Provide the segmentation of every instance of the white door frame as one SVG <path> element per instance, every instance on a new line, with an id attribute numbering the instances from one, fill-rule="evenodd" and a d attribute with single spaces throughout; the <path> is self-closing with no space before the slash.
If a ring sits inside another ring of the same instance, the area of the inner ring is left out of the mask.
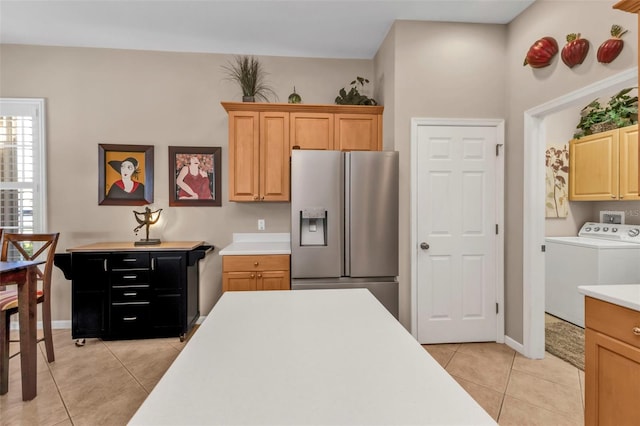
<path id="1" fill-rule="evenodd" d="M 495 127 L 497 131 L 497 143 L 503 146 L 497 160 L 498 168 L 496 172 L 496 221 L 501 231 L 497 236 L 496 249 L 496 301 L 500 307 L 497 317 L 496 342 L 504 343 L 504 210 L 504 120 L 498 119 L 460 119 L 438 118 L 411 118 L 410 179 L 410 246 L 411 280 L 410 328 L 413 336 L 417 339 L 417 267 L 418 241 L 416 233 L 417 227 L 417 167 L 418 126 L 450 126 L 454 127 L 471 126 Z"/>
<path id="2" fill-rule="evenodd" d="M 508 344 L 530 358 L 540 359 L 544 358 L 545 338 L 544 314 L 545 308 L 545 266 L 544 255 L 541 251 L 545 236 L 545 159 L 546 141 L 544 120 L 546 116 L 573 106 L 586 104 L 606 91 L 620 90 L 626 87 L 637 86 L 638 68 L 635 67 L 530 109 L 524 112 L 524 182 L 523 223 L 523 343 L 521 348 L 513 339 L 508 339 Z"/>

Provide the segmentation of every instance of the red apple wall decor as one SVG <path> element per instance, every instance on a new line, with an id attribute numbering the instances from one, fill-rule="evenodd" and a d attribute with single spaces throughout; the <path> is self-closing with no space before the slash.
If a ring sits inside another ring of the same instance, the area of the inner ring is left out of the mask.
<path id="1" fill-rule="evenodd" d="M 561 59 L 569 68 L 573 68 L 575 65 L 582 64 L 589 50 L 589 41 L 580 37 L 580 33 L 572 33 L 567 35 L 566 39 L 567 41 L 561 52 Z"/>
<path id="2" fill-rule="evenodd" d="M 524 61 L 523 66 L 529 65 L 533 68 L 542 68 L 548 66 L 553 58 L 558 52 L 558 45 L 555 39 L 552 37 L 547 36 L 536 41 L 529 49 Z"/>
<path id="3" fill-rule="evenodd" d="M 611 62 L 619 55 L 623 48 L 624 43 L 620 36 L 624 35 L 628 31 L 623 29 L 621 26 L 614 24 L 611 29 L 611 38 L 602 43 L 597 52 L 597 59 L 600 63 L 604 63 L 606 64 Z"/>

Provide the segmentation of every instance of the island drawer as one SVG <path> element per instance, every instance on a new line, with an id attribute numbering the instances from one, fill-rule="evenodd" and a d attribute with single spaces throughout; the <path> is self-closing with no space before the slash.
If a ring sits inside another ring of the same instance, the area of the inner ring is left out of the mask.
<path id="1" fill-rule="evenodd" d="M 620 306 L 586 296 L 585 299 L 586 323 L 586 327 L 593 329 L 631 345 L 640 349 L 640 312 Z"/>

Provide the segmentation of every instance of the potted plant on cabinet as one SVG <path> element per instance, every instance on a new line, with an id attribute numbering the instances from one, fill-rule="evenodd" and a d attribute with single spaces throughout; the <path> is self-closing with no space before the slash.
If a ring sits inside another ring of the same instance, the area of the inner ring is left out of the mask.
<path id="1" fill-rule="evenodd" d="M 573 137 L 578 138 L 589 135 L 632 125 L 637 123 L 638 117 L 638 96 L 631 97 L 628 93 L 635 88 L 626 88 L 611 97 L 607 104 L 601 105 L 598 99 L 594 100 L 581 110 L 581 117 Z"/>
<path id="2" fill-rule="evenodd" d="M 335 103 L 341 105 L 371 105 L 375 106 L 377 103 L 374 98 L 370 98 L 365 95 L 360 94 L 358 87 L 358 84 L 362 90 L 365 84 L 370 82 L 368 79 L 358 76 L 349 84 L 352 86 L 348 93 L 345 88 L 339 89 L 339 96 L 336 96 Z"/>
<path id="3" fill-rule="evenodd" d="M 258 99 L 269 103 L 269 96 L 273 96 L 277 100 L 277 95 L 271 87 L 266 83 L 265 78 L 267 74 L 258 59 L 252 56 L 235 56 L 233 60 L 222 66 L 223 69 L 227 75 L 227 79 L 238 83 L 243 93 L 243 102 L 253 102 Z"/>

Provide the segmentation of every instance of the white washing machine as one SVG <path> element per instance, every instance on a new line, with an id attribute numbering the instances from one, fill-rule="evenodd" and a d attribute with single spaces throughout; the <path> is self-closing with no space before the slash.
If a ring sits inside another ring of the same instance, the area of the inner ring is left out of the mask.
<path id="1" fill-rule="evenodd" d="M 640 225 L 614 224 L 587 222 L 582 227 L 577 237 L 546 237 L 545 242 L 546 247 L 545 264 L 545 306 L 548 313 L 580 326 L 584 328 L 584 296 L 578 292 L 577 287 L 581 285 L 640 283 Z"/>

